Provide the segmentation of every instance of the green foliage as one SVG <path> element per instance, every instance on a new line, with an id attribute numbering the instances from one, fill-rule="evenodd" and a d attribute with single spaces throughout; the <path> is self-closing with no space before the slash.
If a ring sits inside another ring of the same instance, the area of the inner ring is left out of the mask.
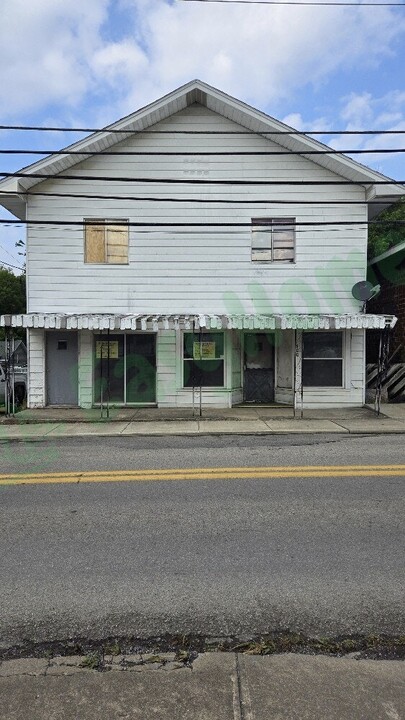
<path id="1" fill-rule="evenodd" d="M 26 305 L 26 284 L 24 275 L 14 275 L 11 271 L 4 268 L 0 268 L 0 315 L 9 313 L 14 314 L 21 313 L 25 313 Z"/>
<path id="2" fill-rule="evenodd" d="M 400 221 L 405 222 L 405 197 L 402 197 L 399 201 L 382 212 L 377 219 L 379 222 L 369 225 L 368 246 L 368 255 L 370 259 L 378 256 L 395 245 L 405 241 L 405 225 L 396 224 L 394 221 Z M 385 222 L 380 224 L 380 220 Z"/>
<path id="3" fill-rule="evenodd" d="M 0 315 L 9 314 L 25 313 L 26 309 L 26 279 L 24 274 L 18 276 L 13 274 L 11 271 L 0 267 Z M 4 339 L 4 329 L 0 327 L 0 339 Z"/>

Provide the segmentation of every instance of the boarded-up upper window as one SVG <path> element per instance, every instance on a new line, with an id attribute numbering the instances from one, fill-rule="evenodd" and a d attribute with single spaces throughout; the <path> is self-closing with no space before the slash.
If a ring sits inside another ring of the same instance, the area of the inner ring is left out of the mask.
<path id="1" fill-rule="evenodd" d="M 120 220 L 90 219 L 85 221 L 85 263 L 91 263 L 128 264 L 128 244 L 129 232 L 128 221 Z"/>
<path id="2" fill-rule="evenodd" d="M 267 262 L 293 262 L 295 257 L 295 218 L 252 218 L 252 261 Z"/>

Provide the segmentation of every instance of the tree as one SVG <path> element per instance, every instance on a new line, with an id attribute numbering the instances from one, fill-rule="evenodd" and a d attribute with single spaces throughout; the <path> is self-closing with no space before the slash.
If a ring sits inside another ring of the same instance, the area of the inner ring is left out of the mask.
<path id="1" fill-rule="evenodd" d="M 0 315 L 9 314 L 17 314 L 26 312 L 26 281 L 25 274 L 15 275 L 9 270 L 0 267 Z M 0 328 L 0 339 L 4 339 L 4 328 Z"/>
<path id="2" fill-rule="evenodd" d="M 370 259 L 378 256 L 398 243 L 405 241 L 405 225 L 401 225 L 394 221 L 400 221 L 405 223 L 405 197 L 402 197 L 399 201 L 382 212 L 377 218 L 378 222 L 369 225 L 368 244 L 368 255 Z"/>

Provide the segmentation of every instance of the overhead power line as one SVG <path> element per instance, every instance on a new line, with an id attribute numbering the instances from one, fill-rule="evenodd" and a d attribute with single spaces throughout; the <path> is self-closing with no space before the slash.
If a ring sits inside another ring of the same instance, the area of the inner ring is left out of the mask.
<path id="1" fill-rule="evenodd" d="M 154 130 L 146 128 L 142 129 L 115 129 L 107 126 L 103 128 L 79 127 L 45 126 L 11 125 L 0 125 L 0 130 L 11 131 L 65 132 L 84 133 L 99 133 L 126 134 L 124 135 L 146 133 L 160 135 L 232 135 L 296 135 L 300 136 L 313 135 L 366 135 L 405 134 L 405 130 L 398 129 L 392 130 L 383 129 L 351 130 L 332 130 L 328 129 L 320 130 L 307 130 L 303 131 L 291 129 L 285 130 L 242 130 L 238 131 L 224 130 Z"/>
<path id="2" fill-rule="evenodd" d="M 114 200 L 134 202 L 157 202 L 211 204 L 211 203 L 226 204 L 258 204 L 262 205 L 275 204 L 279 205 L 281 204 L 290 205 L 305 204 L 316 205 L 320 204 L 335 205 L 381 205 L 382 200 L 342 200 L 318 199 L 315 201 L 312 199 L 292 198 L 288 199 L 270 199 L 266 198 L 256 199 L 247 199 L 246 197 L 238 199 L 214 198 L 167 197 L 122 195 L 102 194 L 96 194 L 57 192 L 45 192 L 28 191 L 19 193 L 20 196 L 32 197 L 38 196 L 43 197 L 49 197 L 72 198 L 96 200 Z M 0 195 L 9 195 L 9 192 L 0 190 Z"/>
<path id="3" fill-rule="evenodd" d="M 172 227 L 162 228 L 156 228 L 148 225 L 145 227 L 136 227 L 136 236 L 150 236 L 157 235 L 160 237 L 187 237 L 194 236 L 193 241 L 196 240 L 196 247 L 209 247 L 205 245 L 207 238 L 216 238 L 222 236 L 229 236 L 242 238 L 246 238 L 247 228 L 235 228 L 227 229 L 216 226 L 212 228 L 211 227 L 197 228 L 188 227 L 184 228 L 176 226 L 175 231 Z M 350 223 L 348 220 L 348 224 L 343 226 L 329 226 L 326 231 L 324 226 L 317 227 L 311 226 L 299 226 L 294 229 L 299 236 L 308 235 L 312 236 L 318 234 L 324 238 L 332 234 L 343 234 L 346 240 L 349 233 L 354 233 L 359 230 L 363 230 L 368 225 L 368 221 L 358 221 L 361 223 L 356 225 L 356 221 Z M 58 239 L 77 242 L 78 232 L 82 235 L 83 225 L 82 221 L 79 226 L 66 226 L 62 228 L 56 224 L 41 225 L 41 220 L 30 229 L 32 230 L 43 231 L 51 229 L 58 232 Z M 17 219 L 15 222 L 6 220 L 2 227 L 11 227 L 21 224 Z M 26 222 L 27 228 L 32 224 L 30 222 Z M 127 225 L 124 220 L 121 223 Z"/>
<path id="4" fill-rule="evenodd" d="M 225 4 L 256 5 L 279 5 L 308 6 L 353 6 L 360 7 L 381 6 L 396 7 L 405 5 L 401 2 L 347 2 L 343 2 L 323 1 L 319 2 L 308 0 L 304 0 L 301 2 L 298 0 L 180 0 L 180 1 L 189 3 L 193 2 Z"/>
<path id="5" fill-rule="evenodd" d="M 201 222 L 178 221 L 166 222 L 144 221 L 132 221 L 121 219 L 117 219 L 112 223 L 117 226 L 144 228 L 177 228 L 181 227 L 188 228 L 226 227 L 229 228 L 252 227 L 252 222 L 225 222 L 217 221 L 209 222 L 205 221 Z M 285 223 L 285 227 L 349 226 L 386 225 L 396 225 L 400 226 L 405 225 L 405 221 L 399 220 L 377 220 L 368 221 L 364 220 L 354 221 L 355 220 L 345 221 L 293 221 Z M 19 220 L 11 221 L 7 219 L 0 219 L 0 224 L 7 225 L 34 225 L 59 227 L 62 226 L 69 226 L 100 225 L 100 220 L 90 218 L 85 220 Z"/>
<path id="6" fill-rule="evenodd" d="M 66 149 L 58 150 L 0 149 L 0 155 L 40 155 L 67 156 L 71 155 L 100 156 L 138 156 L 142 157 L 163 156 L 173 157 L 180 156 L 221 156 L 274 156 L 297 155 L 312 155 L 371 154 L 386 154 L 405 153 L 405 147 L 400 148 L 360 149 L 350 149 L 338 150 L 333 148 L 322 150 L 308 150 L 302 149 L 298 151 L 294 151 L 287 148 L 282 150 L 260 151 L 160 151 L 115 151 L 103 150 L 99 151 L 83 150 L 70 150 Z"/>
<path id="7" fill-rule="evenodd" d="M 3 260 L 0 260 L 0 265 L 6 266 L 15 269 L 22 270 L 25 269 L 19 266 L 13 265 Z"/>
<path id="8" fill-rule="evenodd" d="M 2 245 L 0 245 L 0 250 L 2 250 L 13 259 L 13 260 L 18 262 L 18 258 L 17 258 L 11 253 Z"/>
<path id="9" fill-rule="evenodd" d="M 116 176 L 68 175 L 62 174 L 58 174 L 56 179 L 114 183 L 112 182 L 131 183 L 160 184 L 177 184 L 214 185 L 243 186 L 350 186 L 379 185 L 387 185 L 398 186 L 404 184 L 405 180 L 371 180 L 365 179 L 360 181 L 350 180 L 262 180 L 255 179 L 249 180 L 242 180 L 187 178 L 159 178 Z M 0 177 L 9 178 L 33 178 L 42 180 L 55 179 L 55 175 L 38 173 L 10 172 L 0 172 Z"/>

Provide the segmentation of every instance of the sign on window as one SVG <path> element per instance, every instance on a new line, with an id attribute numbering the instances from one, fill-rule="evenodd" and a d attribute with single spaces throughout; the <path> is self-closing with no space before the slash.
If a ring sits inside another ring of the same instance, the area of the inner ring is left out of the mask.
<path id="1" fill-rule="evenodd" d="M 108 359 L 106 358 L 114 359 L 118 359 L 119 356 L 118 341 L 96 341 L 96 359 Z"/>
<path id="2" fill-rule="evenodd" d="M 216 358 L 216 351 L 215 342 L 193 342 L 193 360 L 211 360 Z"/>

